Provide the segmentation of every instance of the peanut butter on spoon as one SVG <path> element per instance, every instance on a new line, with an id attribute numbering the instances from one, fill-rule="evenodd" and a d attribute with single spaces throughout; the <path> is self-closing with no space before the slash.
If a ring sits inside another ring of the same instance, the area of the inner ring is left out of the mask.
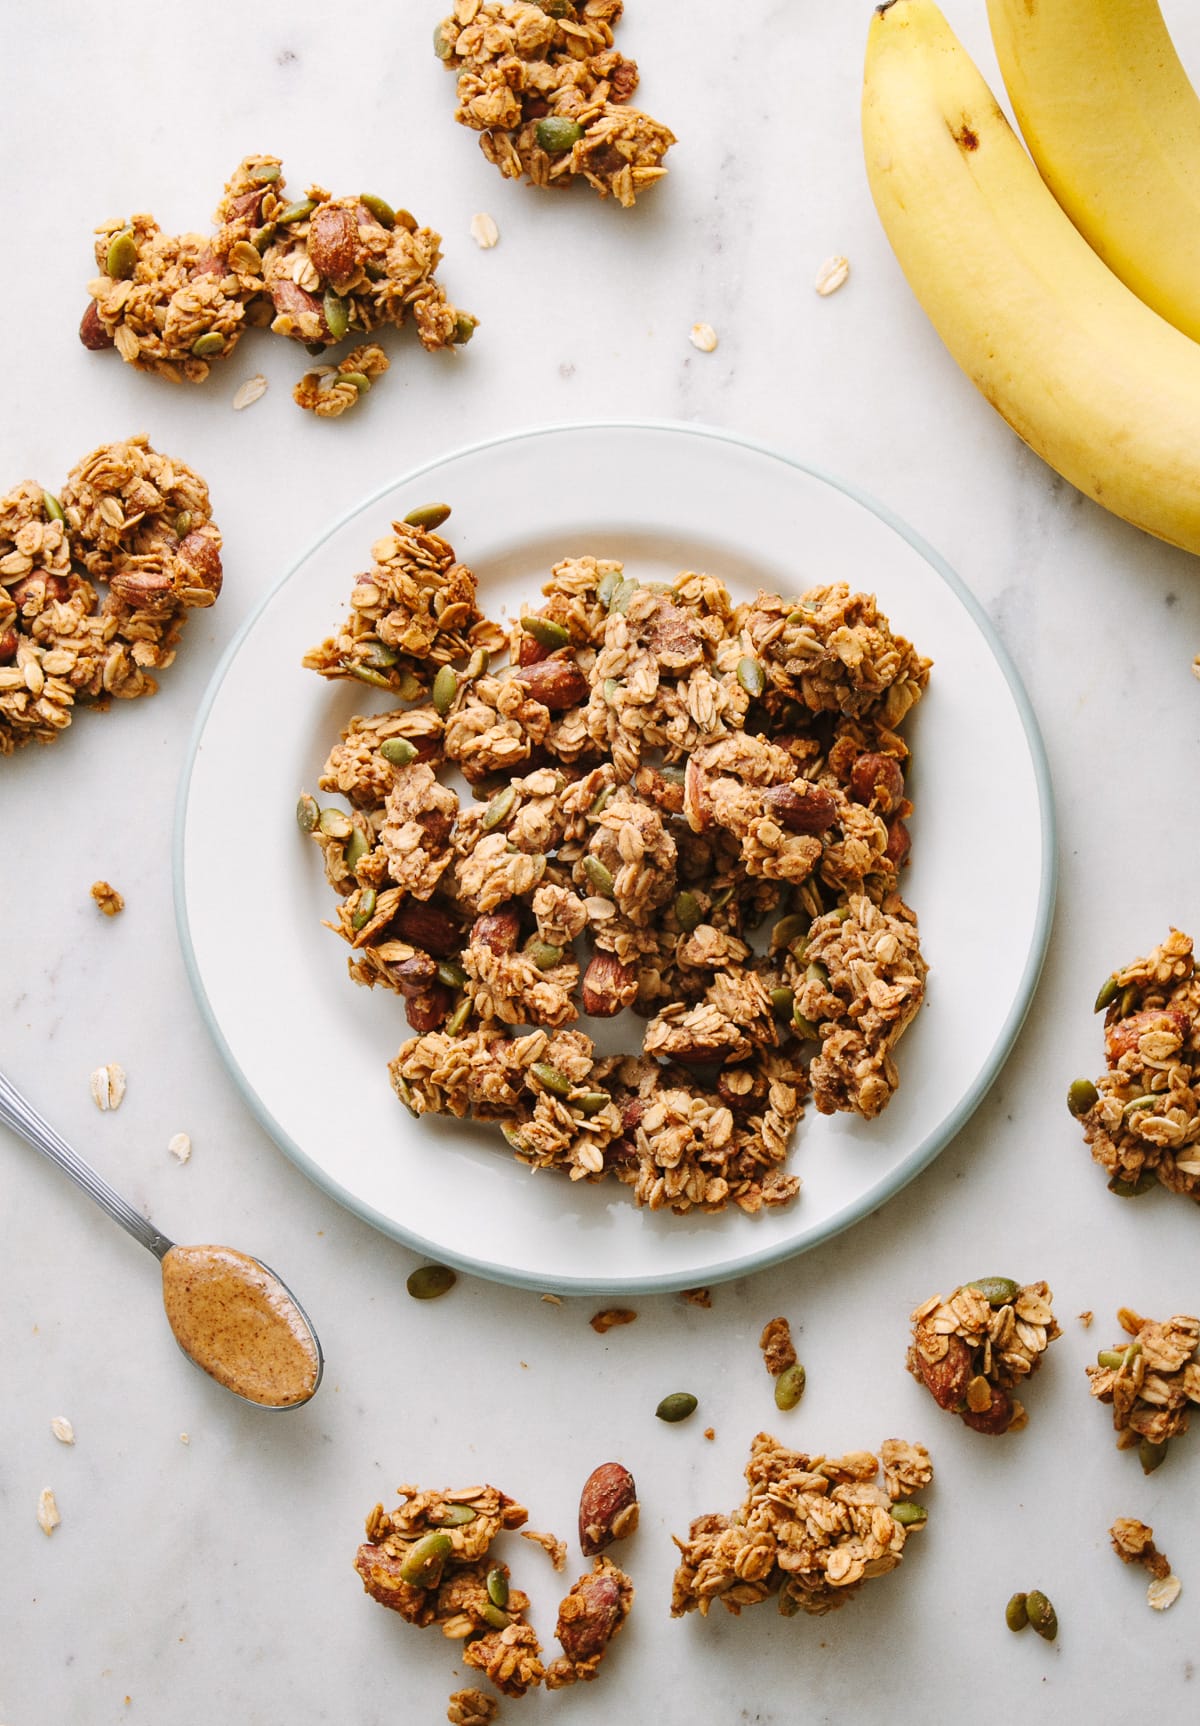
<path id="1" fill-rule="evenodd" d="M 235 1249 L 216 1245 L 172 1245 L 162 1258 L 163 1299 L 168 1321 L 179 1345 L 194 1363 L 235 1394 L 260 1405 L 283 1408 L 305 1403 L 316 1391 L 323 1367 L 319 1345 L 303 1311 L 280 1280 L 258 1260 Z"/>

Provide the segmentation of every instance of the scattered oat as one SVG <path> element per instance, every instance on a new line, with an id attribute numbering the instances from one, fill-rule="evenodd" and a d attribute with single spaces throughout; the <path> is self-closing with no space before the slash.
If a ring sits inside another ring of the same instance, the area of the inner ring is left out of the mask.
<path id="1" fill-rule="evenodd" d="M 49 1536 L 62 1521 L 52 1489 L 46 1488 L 40 1492 L 37 1508 L 37 1520 L 44 1532 Z"/>
<path id="2" fill-rule="evenodd" d="M 106 917 L 116 917 L 124 908 L 125 902 L 122 895 L 105 880 L 98 880 L 91 885 L 90 892 L 91 896 Z"/>
<path id="3" fill-rule="evenodd" d="M 1078 1322 L 1085 1328 L 1090 1327 L 1094 1316 L 1092 1310 L 1086 1310 L 1078 1314 Z"/>
<path id="4" fill-rule="evenodd" d="M 50 1425 L 53 1436 L 61 1443 L 72 1446 L 75 1442 L 75 1435 L 72 1423 L 64 1416 L 59 1415 L 52 1418 Z"/>
<path id="5" fill-rule="evenodd" d="M 1193 660 L 1191 668 L 1193 676 L 1200 678 L 1200 653 Z"/>
<path id="6" fill-rule="evenodd" d="M 840 289 L 848 279 L 850 268 L 848 259 L 840 255 L 830 256 L 821 266 L 814 282 L 815 291 L 822 297 L 826 297 Z"/>
<path id="7" fill-rule="evenodd" d="M 712 352 L 718 347 L 718 335 L 712 326 L 703 322 L 697 322 L 691 327 L 689 338 L 693 346 L 703 352 Z"/>
<path id="8" fill-rule="evenodd" d="M 681 1291 L 680 1298 L 689 1304 L 703 1308 L 711 1308 L 712 1302 L 711 1290 L 705 1286 Z"/>
<path id="9" fill-rule="evenodd" d="M 559 1305 L 563 1305 L 562 1298 L 552 1293 L 544 1293 L 540 1299 L 545 1303 Z"/>
<path id="10" fill-rule="evenodd" d="M 185 1163 L 190 1159 L 192 1149 L 190 1137 L 186 1132 L 180 1132 L 173 1135 L 168 1142 L 167 1147 L 168 1152 L 181 1164 Z"/>
<path id="11" fill-rule="evenodd" d="M 180 1442 L 185 1445 L 190 1445 L 190 1435 L 186 1432 L 180 1432 Z"/>
<path id="12" fill-rule="evenodd" d="M 599 1311 L 589 1321 L 592 1328 L 599 1334 L 603 1334 L 612 1328 L 633 1323 L 638 1315 L 634 1309 L 613 1309 Z"/>
<path id="13" fill-rule="evenodd" d="M 120 1106 L 126 1091 L 126 1076 L 122 1067 L 114 1062 L 94 1069 L 90 1077 L 90 1091 L 96 1106 L 103 1112 L 115 1110 Z"/>
<path id="14" fill-rule="evenodd" d="M 1166 1611 L 1180 1595 L 1182 1585 L 1178 1577 L 1171 1573 L 1164 1578 L 1153 1578 L 1147 1588 L 1147 1602 L 1155 1611 Z"/>
<path id="15" fill-rule="evenodd" d="M 234 395 L 232 404 L 235 411 L 240 411 L 252 405 L 266 393 L 269 382 L 261 372 L 245 380 L 238 388 Z"/>
<path id="16" fill-rule="evenodd" d="M 470 235 L 481 249 L 491 249 L 497 244 L 500 236 L 496 222 L 489 214 L 480 212 L 473 216 L 470 225 Z"/>
<path id="17" fill-rule="evenodd" d="M 520 1533 L 522 1537 L 542 1547 L 550 1558 L 555 1571 L 565 1570 L 567 1551 L 566 1543 L 548 1532 L 522 1529 Z"/>

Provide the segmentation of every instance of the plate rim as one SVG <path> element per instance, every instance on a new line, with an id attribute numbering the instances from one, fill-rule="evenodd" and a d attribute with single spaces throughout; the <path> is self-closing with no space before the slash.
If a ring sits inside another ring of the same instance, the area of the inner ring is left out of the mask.
<path id="1" fill-rule="evenodd" d="M 277 594 L 329 539 L 392 492 L 453 461 L 531 439 L 592 432 L 653 432 L 729 444 L 771 459 L 833 488 L 879 519 L 921 556 L 967 610 L 1004 676 L 1021 722 L 1034 772 L 1041 829 L 1041 849 L 1035 922 L 1015 998 L 975 1079 L 958 1103 L 881 1183 L 825 1219 L 810 1238 L 790 1238 L 703 1269 L 704 1281 L 714 1284 L 763 1271 L 829 1241 L 886 1204 L 917 1177 L 964 1128 L 1003 1069 L 1031 1005 L 1049 945 L 1058 883 L 1058 833 L 1050 764 L 1035 712 L 1012 658 L 979 600 L 941 554 L 888 506 L 856 484 L 761 439 L 713 425 L 667 419 L 630 417 L 549 422 L 523 427 L 446 450 L 387 481 L 335 517 L 266 590 L 241 623 L 214 668 L 193 719 L 178 780 L 172 832 L 171 867 L 176 930 L 188 980 L 205 1026 L 243 1101 L 272 1141 L 319 1190 L 386 1236 L 419 1253 L 504 1286 L 595 1296 L 676 1292 L 695 1283 L 696 1270 L 606 1277 L 546 1277 L 450 1250 L 385 1215 L 330 1176 L 276 1120 L 247 1077 L 219 1025 L 202 978 L 188 919 L 184 851 L 190 786 L 208 717 L 242 645 Z"/>

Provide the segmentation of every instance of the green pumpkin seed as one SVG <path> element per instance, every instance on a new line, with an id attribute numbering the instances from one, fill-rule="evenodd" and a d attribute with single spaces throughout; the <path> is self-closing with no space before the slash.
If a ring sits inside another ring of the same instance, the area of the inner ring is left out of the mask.
<path id="1" fill-rule="evenodd" d="M 529 1070 L 545 1090 L 561 1098 L 568 1097 L 573 1087 L 570 1079 L 557 1068 L 547 1062 L 538 1062 L 532 1064 Z"/>
<path id="2" fill-rule="evenodd" d="M 437 1264 L 429 1264 L 414 1270 L 406 1280 L 406 1289 L 411 1297 L 418 1300 L 428 1300 L 438 1298 L 448 1292 L 457 1281 L 456 1273 L 448 1266 Z"/>
<path id="3" fill-rule="evenodd" d="M 497 1630 L 504 1630 L 512 1621 L 509 1615 L 502 1609 L 489 1600 L 480 1610 L 480 1615 L 488 1625 Z"/>
<path id="4" fill-rule="evenodd" d="M 1026 1595 L 1026 1610 L 1029 1623 L 1038 1635 L 1048 1641 L 1053 1641 L 1056 1637 L 1058 1629 L 1057 1617 L 1053 1606 L 1045 1594 L 1040 1591 L 1032 1591 Z"/>
<path id="5" fill-rule="evenodd" d="M 693 892 L 685 889 L 677 895 L 674 905 L 674 912 L 681 929 L 686 933 L 691 933 L 700 925 L 703 915 L 699 900 Z"/>
<path id="6" fill-rule="evenodd" d="M 561 624 L 552 619 L 539 616 L 527 616 L 520 619 L 520 628 L 542 647 L 553 651 L 568 645 L 570 641 L 570 632 Z"/>
<path id="7" fill-rule="evenodd" d="M 588 814 L 593 819 L 598 817 L 608 805 L 614 793 L 614 786 L 605 786 L 595 798 L 589 807 Z"/>
<path id="8" fill-rule="evenodd" d="M 1081 1078 L 1070 1083 L 1067 1095 L 1068 1110 L 1076 1119 L 1084 1116 L 1095 1106 L 1099 1096 L 1096 1086 L 1089 1080 Z"/>
<path id="9" fill-rule="evenodd" d="M 1155 1471 L 1165 1460 L 1168 1448 L 1167 1440 L 1156 1443 L 1144 1437 L 1138 1445 L 1138 1455 L 1144 1475 Z"/>
<path id="10" fill-rule="evenodd" d="M 1111 1370 L 1119 1370 L 1127 1364 L 1141 1352 L 1141 1344 L 1134 1343 L 1123 1349 L 1117 1350 L 1103 1350 L 1098 1353 L 1097 1364 Z"/>
<path id="11" fill-rule="evenodd" d="M 456 345 L 465 345 L 471 340 L 479 321 L 469 314 L 459 313 L 455 321 L 454 339 Z"/>
<path id="12" fill-rule="evenodd" d="M 339 840 L 347 840 L 354 829 L 350 818 L 344 811 L 331 807 L 321 811 L 319 818 L 319 830 L 328 837 Z"/>
<path id="13" fill-rule="evenodd" d="M 1010 1631 L 1017 1632 L 1024 1629 L 1028 1625 L 1027 1596 L 1024 1592 L 1018 1592 L 1011 1596 L 1005 1608 L 1005 1621 Z"/>
<path id="14" fill-rule="evenodd" d="M 204 358 L 212 357 L 224 350 L 226 338 L 216 331 L 209 331 L 196 338 L 191 347 L 191 353 L 197 357 Z"/>
<path id="15" fill-rule="evenodd" d="M 433 33 L 433 45 L 436 56 L 443 61 L 450 59 L 453 52 L 451 44 L 447 42 L 442 32 L 441 23 L 435 26 Z"/>
<path id="16" fill-rule="evenodd" d="M 789 1618 L 798 1614 L 801 1609 L 800 1603 L 795 1596 L 787 1592 L 781 1592 L 778 1597 L 778 1610 L 781 1615 Z"/>
<path id="17" fill-rule="evenodd" d="M 789 612 L 786 617 L 785 622 L 790 625 L 796 625 L 806 622 L 811 614 L 808 610 L 797 608 Z"/>
<path id="18" fill-rule="evenodd" d="M 313 356 L 320 356 L 324 354 L 325 350 L 325 343 L 319 342 L 305 343 L 306 352 Z"/>
<path id="19" fill-rule="evenodd" d="M 630 603 L 639 588 L 639 583 L 631 578 L 621 579 L 613 591 L 608 607 L 610 614 L 624 614 L 628 609 Z"/>
<path id="20" fill-rule="evenodd" d="M 801 1013 L 798 1006 L 793 1010 L 793 1024 L 798 1035 L 804 1040 L 820 1040 L 820 1034 L 819 1027 Z"/>
<path id="21" fill-rule="evenodd" d="M 305 791 L 298 800 L 296 807 L 296 821 L 302 832 L 311 833 L 317 828 L 320 818 L 321 811 L 315 799 Z"/>
<path id="22" fill-rule="evenodd" d="M 510 1587 L 508 1578 L 504 1570 L 498 1566 L 488 1572 L 486 1580 L 486 1588 L 489 1599 L 496 1607 L 503 1608 L 507 1606 L 510 1593 Z"/>
<path id="23" fill-rule="evenodd" d="M 614 593 L 622 578 L 620 572 L 616 570 L 608 570 L 601 577 L 597 585 L 596 596 L 598 603 L 607 609 Z"/>
<path id="24" fill-rule="evenodd" d="M 366 642 L 363 647 L 363 662 L 378 670 L 388 670 L 396 665 L 398 656 L 396 652 L 381 641 L 372 639 Z"/>
<path id="25" fill-rule="evenodd" d="M 469 980 L 467 973 L 458 965 L 448 961 L 443 961 L 438 964 L 437 971 L 437 977 L 446 986 L 457 990 L 465 987 Z"/>
<path id="26" fill-rule="evenodd" d="M 343 662 L 341 669 L 357 680 L 371 686 L 383 689 L 391 689 L 392 685 L 389 679 L 383 672 L 364 664 L 351 664 Z"/>
<path id="27" fill-rule="evenodd" d="M 401 700 L 408 701 L 414 701 L 425 694 L 423 683 L 411 670 L 403 669 L 398 672 L 396 681 L 388 687 L 393 687 Z"/>
<path id="28" fill-rule="evenodd" d="M 444 1564 L 452 1549 L 451 1537 L 441 1531 L 426 1535 L 416 1542 L 409 1550 L 399 1569 L 399 1577 L 409 1585 L 428 1589 L 436 1586 L 440 1580 Z"/>
<path id="29" fill-rule="evenodd" d="M 656 1417 L 668 1423 L 678 1423 L 688 1418 L 698 1406 L 698 1399 L 690 1393 L 679 1392 L 670 1394 L 662 1399 L 655 1410 Z"/>
<path id="30" fill-rule="evenodd" d="M 472 1008 L 472 999 L 468 996 L 459 1001 L 457 1005 L 446 1021 L 443 1029 L 445 1034 L 451 1036 L 457 1036 L 463 1029 L 469 1019 Z"/>
<path id="31" fill-rule="evenodd" d="M 611 676 L 604 679 L 602 689 L 605 702 L 610 707 L 615 705 L 617 696 L 621 686 L 617 678 Z"/>
<path id="32" fill-rule="evenodd" d="M 414 1118 L 419 1118 L 421 1112 L 416 1105 L 414 1095 L 408 1082 L 402 1077 L 398 1077 L 395 1082 L 397 1093 L 403 1105 Z"/>
<path id="33" fill-rule="evenodd" d="M 514 787 L 509 786 L 494 795 L 487 805 L 481 819 L 481 831 L 490 832 L 508 819 L 515 807 L 517 799 L 517 793 Z"/>
<path id="34" fill-rule="evenodd" d="M 782 949 L 791 949 L 795 943 L 806 939 L 812 921 L 806 913 L 793 913 L 778 920 L 771 931 L 770 948 L 773 952 Z"/>
<path id="35" fill-rule="evenodd" d="M 363 373 L 354 370 L 346 371 L 338 372 L 337 384 L 352 384 L 360 395 L 369 392 L 371 386 L 369 378 Z"/>
<path id="36" fill-rule="evenodd" d="M 277 225 L 282 226 L 292 225 L 305 219 L 312 214 L 316 207 L 316 202 L 309 197 L 289 205 L 275 215 L 274 220 Z"/>
<path id="37" fill-rule="evenodd" d="M 501 1134 L 512 1149 L 517 1152 L 524 1152 L 526 1148 L 518 1132 L 508 1122 L 502 1122 L 501 1127 Z"/>
<path id="38" fill-rule="evenodd" d="M 264 163 L 250 173 L 249 177 L 254 185 L 261 186 L 272 184 L 280 179 L 281 169 L 279 163 Z"/>
<path id="39" fill-rule="evenodd" d="M 712 912 L 723 909 L 728 905 L 734 894 L 734 885 L 732 884 L 719 888 L 711 895 L 710 908 Z"/>
<path id="40" fill-rule="evenodd" d="M 828 983 L 829 975 L 827 967 L 819 961 L 813 961 L 807 965 L 805 975 L 806 981 L 818 983 L 824 985 Z"/>
<path id="41" fill-rule="evenodd" d="M 917 1526 L 927 1521 L 928 1513 L 925 1507 L 910 1501 L 901 1501 L 891 1506 L 891 1514 L 893 1519 L 905 1527 Z"/>
<path id="42" fill-rule="evenodd" d="M 273 220 L 250 232 L 250 243 L 261 253 L 265 251 L 276 238 L 277 226 Z"/>
<path id="43" fill-rule="evenodd" d="M 990 1306 L 997 1309 L 1011 1303 L 1019 1294 L 1019 1287 L 1012 1278 L 1001 1277 L 985 1277 L 971 1282 L 967 1286 L 981 1294 Z"/>
<path id="44" fill-rule="evenodd" d="M 583 868 L 589 884 L 595 893 L 603 897 L 612 898 L 614 891 L 614 879 L 608 868 L 595 856 L 588 854 L 583 858 Z"/>
<path id="45" fill-rule="evenodd" d="M 802 1364 L 796 1362 L 778 1375 L 775 1382 L 774 1398 L 777 1408 L 783 1411 L 791 1410 L 799 1404 L 806 1387 L 806 1371 Z"/>
<path id="46" fill-rule="evenodd" d="M 560 946 L 546 942 L 535 936 L 527 945 L 525 950 L 527 955 L 539 970 L 549 970 L 561 962 L 564 949 Z"/>
<path id="47" fill-rule="evenodd" d="M 1123 1118 L 1127 1118 L 1137 1112 L 1152 1108 L 1158 1099 L 1153 1093 L 1146 1093 L 1131 1099 L 1124 1104 L 1122 1112 Z"/>
<path id="48" fill-rule="evenodd" d="M 432 700 L 436 711 L 443 718 L 448 714 L 458 693 L 458 677 L 451 665 L 443 665 L 439 670 L 434 680 L 432 691 Z"/>
<path id="49" fill-rule="evenodd" d="M 385 199 L 373 194 L 360 194 L 359 201 L 382 227 L 390 231 L 395 227 L 396 217 L 394 209 Z"/>
<path id="50" fill-rule="evenodd" d="M 1120 1020 L 1130 1016 L 1138 1006 L 1139 996 L 1139 989 L 1137 984 L 1129 984 L 1122 992 L 1120 999 L 1117 1005 L 1117 1015 Z"/>
<path id="51" fill-rule="evenodd" d="M 380 747 L 380 753 L 390 764 L 401 767 L 406 766 L 416 759 L 418 751 L 414 744 L 408 739 L 403 737 L 393 737 L 384 740 Z"/>
<path id="52" fill-rule="evenodd" d="M 753 699 L 759 699 L 764 694 L 766 686 L 766 675 L 763 667 L 758 660 L 748 656 L 740 659 L 736 668 L 737 680 L 746 693 Z"/>
<path id="53" fill-rule="evenodd" d="M 192 513 L 186 509 L 177 514 L 173 523 L 175 535 L 182 540 L 190 532 L 193 520 Z"/>
<path id="54" fill-rule="evenodd" d="M 57 498 L 48 492 L 43 492 L 42 499 L 44 511 L 49 519 L 61 522 L 66 522 L 65 511 Z"/>
<path id="55" fill-rule="evenodd" d="M 595 1114 L 607 1105 L 610 1100 L 608 1093 L 601 1091 L 587 1091 L 572 1099 L 572 1104 L 584 1114 L 589 1115 Z"/>
<path id="56" fill-rule="evenodd" d="M 332 341 L 336 343 L 346 335 L 349 328 L 349 311 L 345 300 L 330 290 L 323 295 L 323 309 L 325 321 Z"/>
<path id="57" fill-rule="evenodd" d="M 451 515 L 451 506 L 439 503 L 435 503 L 413 509 L 403 519 L 405 524 L 419 529 L 432 531 L 441 526 Z"/>
<path id="58" fill-rule="evenodd" d="M 788 987 L 779 987 L 771 990 L 770 997 L 775 1016 L 784 1022 L 792 1019 L 795 1007 L 794 992 Z"/>
<path id="59" fill-rule="evenodd" d="M 473 652 L 463 675 L 465 681 L 473 681 L 484 675 L 488 670 L 490 657 L 488 649 L 480 647 Z"/>
<path id="60" fill-rule="evenodd" d="M 370 842 L 359 827 L 355 826 L 349 836 L 345 851 L 345 865 L 351 871 L 355 870 L 362 858 L 367 855 L 371 848 Z"/>
<path id="61" fill-rule="evenodd" d="M 471 1506 L 466 1504 L 447 1504 L 438 1511 L 428 1513 L 427 1519 L 435 1528 L 451 1528 L 465 1526 L 477 1519 L 478 1512 Z"/>
<path id="62" fill-rule="evenodd" d="M 572 149 L 584 135 L 584 128 L 577 122 L 562 116 L 548 116 L 537 121 L 536 134 L 538 145 L 549 154 L 561 154 Z"/>
<path id="63" fill-rule="evenodd" d="M 1142 1196 L 1151 1190 L 1156 1184 L 1156 1178 L 1152 1172 L 1145 1171 L 1132 1183 L 1114 1176 L 1107 1184 L 1107 1189 L 1115 1195 L 1125 1198 Z"/>
<path id="64" fill-rule="evenodd" d="M 115 235 L 110 242 L 106 255 L 106 273 L 112 280 L 122 280 L 130 278 L 133 274 L 138 261 L 138 253 L 135 239 L 131 230 L 123 230 Z"/>
<path id="65" fill-rule="evenodd" d="M 362 890 L 359 897 L 358 906 L 351 919 L 353 929 L 358 932 L 370 921 L 375 912 L 377 900 L 377 894 L 374 888 L 369 887 Z"/>

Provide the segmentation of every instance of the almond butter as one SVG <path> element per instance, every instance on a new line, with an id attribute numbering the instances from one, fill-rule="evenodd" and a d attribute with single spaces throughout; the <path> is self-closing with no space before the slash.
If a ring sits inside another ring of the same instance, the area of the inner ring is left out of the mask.
<path id="1" fill-rule="evenodd" d="M 614 1542 L 633 1533 L 638 1526 L 639 1506 L 633 1477 L 622 1464 L 611 1462 L 600 1465 L 589 1476 L 581 1492 L 579 1512 L 579 1542 L 584 1556 L 593 1557 Z"/>

